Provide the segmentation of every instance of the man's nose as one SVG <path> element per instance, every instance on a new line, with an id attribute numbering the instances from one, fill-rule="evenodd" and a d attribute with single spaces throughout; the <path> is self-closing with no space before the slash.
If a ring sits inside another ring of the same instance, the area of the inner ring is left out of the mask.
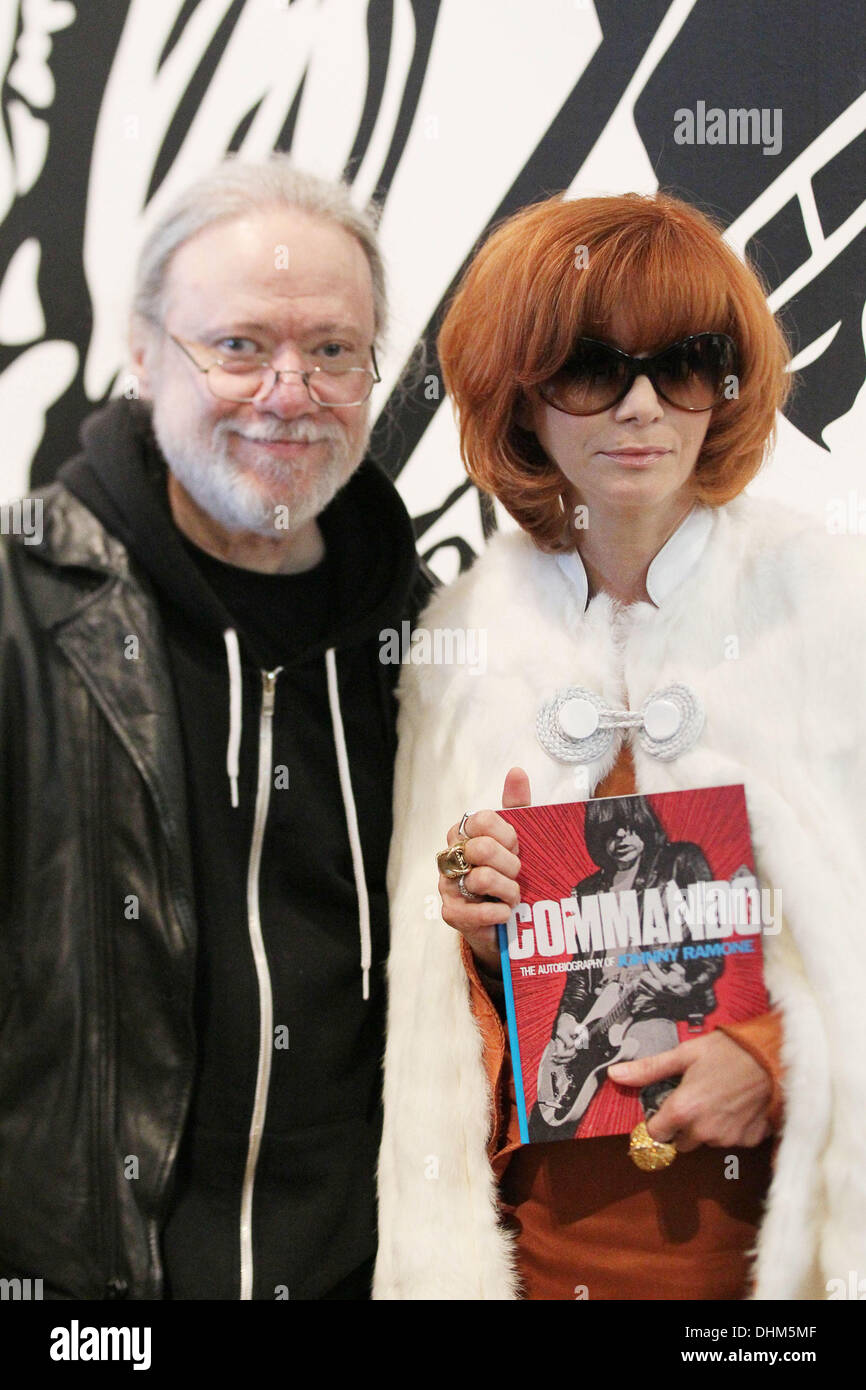
<path id="1" fill-rule="evenodd" d="M 636 378 L 627 394 L 616 408 L 616 420 L 636 419 L 642 422 L 660 418 L 664 412 L 664 405 L 647 375 L 641 375 Z"/>
<path id="2" fill-rule="evenodd" d="M 294 359 L 290 354 L 273 363 L 271 373 L 273 380 L 269 390 L 263 390 L 252 403 L 263 411 L 288 419 L 319 412 L 322 408 L 312 399 L 304 378 L 307 371 L 301 359 Z"/>

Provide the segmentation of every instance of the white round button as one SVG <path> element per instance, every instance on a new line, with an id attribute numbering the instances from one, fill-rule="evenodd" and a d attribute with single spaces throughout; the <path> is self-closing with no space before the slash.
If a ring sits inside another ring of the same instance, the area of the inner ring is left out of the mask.
<path id="1" fill-rule="evenodd" d="M 566 701 L 559 707 L 557 718 L 562 732 L 572 739 L 585 739 L 595 733 L 599 725 L 599 711 L 592 702 L 584 698 L 575 697 Z"/>
<path id="2" fill-rule="evenodd" d="M 677 705 L 668 699 L 661 698 L 651 702 L 647 707 L 644 714 L 644 727 L 648 736 L 655 741 L 663 741 L 672 737 L 679 729 L 682 722 L 682 714 Z"/>

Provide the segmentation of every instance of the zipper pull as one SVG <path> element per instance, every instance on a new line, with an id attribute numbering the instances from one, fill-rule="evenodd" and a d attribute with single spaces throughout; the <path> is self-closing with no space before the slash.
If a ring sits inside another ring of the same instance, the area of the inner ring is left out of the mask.
<path id="1" fill-rule="evenodd" d="M 262 671 L 263 696 L 262 705 L 262 714 L 269 718 L 273 716 L 275 701 L 275 694 L 277 678 L 283 668 L 279 667 L 271 671 Z"/>

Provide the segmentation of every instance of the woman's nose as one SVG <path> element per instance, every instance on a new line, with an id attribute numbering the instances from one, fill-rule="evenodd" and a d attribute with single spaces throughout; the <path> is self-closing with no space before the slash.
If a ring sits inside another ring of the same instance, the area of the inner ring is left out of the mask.
<path id="1" fill-rule="evenodd" d="M 664 412 L 663 404 L 648 376 L 637 376 L 627 394 L 616 408 L 616 418 L 621 420 L 631 418 L 653 419 L 661 416 Z"/>

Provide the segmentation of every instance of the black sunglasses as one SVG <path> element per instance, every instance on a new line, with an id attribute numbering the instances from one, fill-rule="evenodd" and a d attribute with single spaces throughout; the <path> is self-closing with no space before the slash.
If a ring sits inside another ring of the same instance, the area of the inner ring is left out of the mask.
<path id="1" fill-rule="evenodd" d="M 737 392 L 736 372 L 737 350 L 733 340 L 725 334 L 707 332 L 691 336 L 651 356 L 636 357 L 600 341 L 587 338 L 578 339 L 568 359 L 554 376 L 539 385 L 538 390 L 543 399 L 560 411 L 579 416 L 601 413 L 623 400 L 639 376 L 646 375 L 659 396 L 669 404 L 687 411 L 706 411 Z"/>

